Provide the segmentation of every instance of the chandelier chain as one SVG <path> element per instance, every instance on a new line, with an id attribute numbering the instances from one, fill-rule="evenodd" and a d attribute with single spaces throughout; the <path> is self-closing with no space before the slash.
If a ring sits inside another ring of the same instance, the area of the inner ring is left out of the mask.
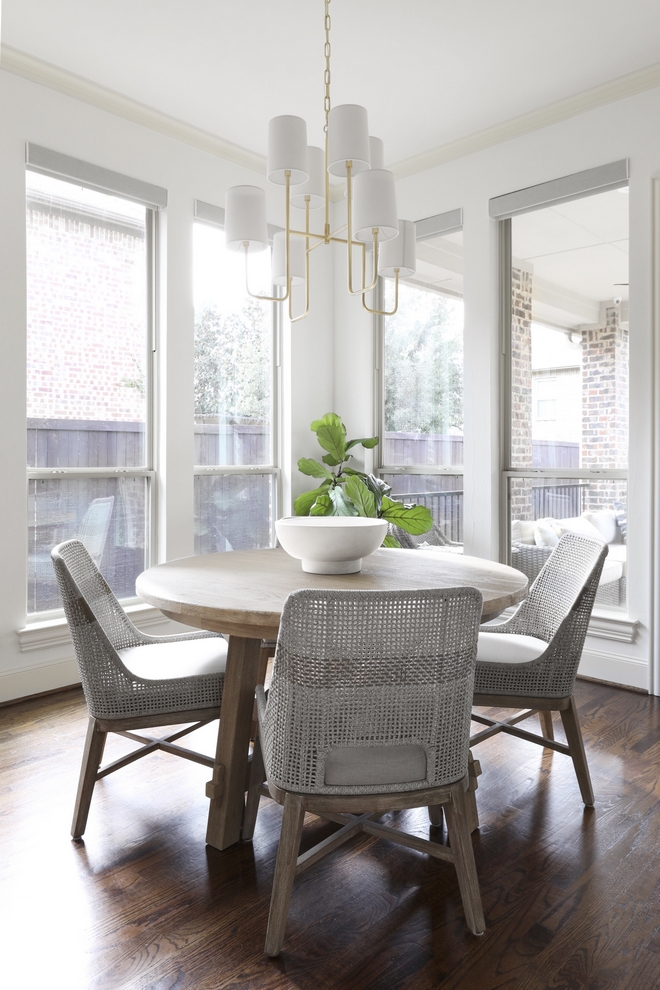
<path id="1" fill-rule="evenodd" d="M 331 48 L 330 39 L 331 19 L 329 11 L 329 7 L 331 0 L 325 0 L 325 17 L 324 21 L 325 29 L 325 43 L 324 47 L 325 63 L 324 81 L 325 87 L 324 105 L 325 115 L 325 121 L 324 132 L 327 133 L 329 121 L 329 113 L 331 108 L 330 91 L 331 74 L 330 65 Z"/>

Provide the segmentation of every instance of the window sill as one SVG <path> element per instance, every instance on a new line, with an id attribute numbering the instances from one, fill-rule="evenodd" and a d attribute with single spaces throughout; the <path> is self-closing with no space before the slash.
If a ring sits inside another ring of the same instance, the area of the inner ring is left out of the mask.
<path id="1" fill-rule="evenodd" d="M 71 643 L 67 622 L 64 615 L 30 623 L 17 631 L 21 652 L 23 653 L 56 647 Z M 168 621 L 157 608 L 138 601 L 124 607 L 126 612 L 137 627 L 142 629 Z"/>

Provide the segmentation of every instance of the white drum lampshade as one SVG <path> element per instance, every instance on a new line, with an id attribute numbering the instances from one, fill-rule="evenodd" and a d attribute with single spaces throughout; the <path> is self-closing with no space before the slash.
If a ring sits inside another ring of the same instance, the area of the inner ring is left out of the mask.
<path id="1" fill-rule="evenodd" d="M 290 235 L 290 259 L 289 268 L 293 286 L 298 286 L 305 283 L 305 240 L 300 236 Z M 280 231 L 273 236 L 272 273 L 272 282 L 279 286 L 286 286 L 285 249 L 285 231 Z"/>
<path id="2" fill-rule="evenodd" d="M 228 249 L 238 251 L 243 249 L 244 244 L 248 243 L 248 251 L 252 253 L 265 250 L 268 245 L 265 192 L 259 187 L 248 185 L 238 185 L 227 190 L 225 201 L 225 244 Z"/>
<path id="3" fill-rule="evenodd" d="M 330 110 L 328 124 L 328 144 L 329 150 L 328 171 L 333 175 L 346 176 L 346 160 L 352 161 L 352 171 L 354 175 L 370 168 L 370 154 L 367 110 L 360 105 L 347 104 L 334 107 Z"/>
<path id="4" fill-rule="evenodd" d="M 370 152 L 370 165 L 372 169 L 384 169 L 384 146 L 382 140 L 373 136 L 369 136 Z"/>
<path id="5" fill-rule="evenodd" d="M 324 150 L 318 147 L 308 146 L 307 153 L 309 179 L 297 187 L 295 193 L 290 200 L 292 206 L 301 209 L 305 209 L 305 196 L 310 195 L 309 209 L 319 209 L 325 205 L 325 157 Z"/>
<path id="6" fill-rule="evenodd" d="M 382 276 L 393 278 L 395 274 L 395 269 L 399 268 L 399 278 L 407 278 L 413 276 L 416 272 L 416 228 L 414 222 L 403 220 L 398 221 L 399 232 L 398 237 L 387 240 L 380 246 L 379 253 L 378 273 Z"/>
<path id="7" fill-rule="evenodd" d="M 286 179 L 285 171 L 291 171 L 290 184 L 295 185 L 306 182 L 309 177 L 307 158 L 307 139 L 306 124 L 303 118 L 290 115 L 281 115 L 270 120 L 268 130 L 267 178 L 275 184 L 285 184 Z"/>
<path id="8" fill-rule="evenodd" d="M 370 169 L 357 175 L 354 182 L 353 217 L 353 235 L 357 240 L 369 243 L 373 240 L 372 230 L 377 227 L 380 241 L 398 237 L 399 231 L 395 191 L 394 176 L 391 171 L 380 169 Z"/>

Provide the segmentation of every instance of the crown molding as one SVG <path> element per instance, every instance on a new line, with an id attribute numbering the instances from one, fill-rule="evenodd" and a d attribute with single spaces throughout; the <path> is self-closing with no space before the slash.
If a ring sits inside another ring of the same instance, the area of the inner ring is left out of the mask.
<path id="1" fill-rule="evenodd" d="M 45 61 L 3 44 L 0 48 L 0 68 L 36 83 L 53 89 L 197 148 L 264 175 L 267 167 L 265 157 L 250 151 L 185 122 L 179 120 L 112 90 Z"/>
<path id="2" fill-rule="evenodd" d="M 409 158 L 389 167 L 398 180 L 543 128 L 563 121 L 572 117 L 660 86 L 660 66 L 659 62 L 543 107 Z"/>
<path id="3" fill-rule="evenodd" d="M 50 63 L 3 44 L 0 48 L 0 68 L 55 90 L 259 173 L 266 174 L 266 158 L 248 150 Z M 409 158 L 389 167 L 398 180 L 570 118 L 577 115 L 660 86 L 660 62 L 551 104 Z M 332 190 L 331 199 L 341 200 L 342 192 Z"/>

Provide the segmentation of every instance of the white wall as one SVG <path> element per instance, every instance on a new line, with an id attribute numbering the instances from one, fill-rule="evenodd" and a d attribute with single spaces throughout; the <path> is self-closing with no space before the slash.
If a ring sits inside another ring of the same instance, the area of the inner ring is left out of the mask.
<path id="1" fill-rule="evenodd" d="M 281 198 L 264 176 L 9 73 L 0 70 L 0 328 L 2 335 L 2 360 L 0 364 L 0 450 L 1 480 L 0 545 L 3 551 L 3 566 L 0 570 L 0 702 L 77 681 L 71 645 L 63 642 L 22 653 L 17 632 L 25 623 L 27 540 L 25 355 L 25 144 L 26 140 L 166 188 L 170 200 L 162 218 L 160 375 L 160 428 L 157 447 L 159 526 L 158 560 L 165 560 L 193 553 L 193 347 L 192 228 L 194 199 L 222 206 L 227 187 L 242 182 L 267 188 L 270 223 L 282 224 Z M 284 512 L 293 486 L 302 489 L 295 466 L 299 457 L 309 453 L 309 442 L 303 426 L 332 405 L 333 388 L 332 299 L 332 258 L 314 258 L 315 278 L 311 317 L 284 331 L 282 381 L 284 422 L 292 425 L 282 455 Z"/>
<path id="2" fill-rule="evenodd" d="M 0 382 L 2 501 L 0 529 L 5 565 L 0 573 L 0 700 L 64 685 L 73 679 L 70 650 L 61 645 L 21 654 L 16 631 L 25 623 L 26 511 L 25 458 L 25 285 L 24 142 L 28 140 L 168 188 L 170 198 L 164 226 L 163 338 L 161 342 L 163 430 L 159 444 L 163 506 L 167 506 L 167 522 L 161 527 L 160 560 L 192 553 L 192 212 L 194 198 L 222 205 L 226 187 L 243 181 L 268 187 L 264 177 L 60 94 L 0 71 L 0 324 L 3 342 Z M 638 624 L 634 643 L 589 638 L 582 670 L 588 674 L 645 688 L 651 655 L 652 395 L 652 336 L 651 179 L 660 172 L 660 90 L 653 90 L 399 181 L 398 188 L 400 216 L 417 219 L 459 207 L 464 208 L 465 382 L 465 500 L 466 550 L 486 557 L 497 558 L 500 478 L 497 311 L 497 258 L 495 225 L 488 218 L 489 197 L 625 157 L 631 161 L 630 210 L 631 437 L 629 497 L 629 611 Z M 346 293 L 343 252 L 315 251 L 311 317 L 284 330 L 282 354 L 283 418 L 283 513 L 290 511 L 290 499 L 309 485 L 294 469 L 298 457 L 316 452 L 309 422 L 331 408 L 343 416 L 351 435 L 367 435 L 374 429 L 373 322 Z M 282 223 L 277 189 L 268 188 L 272 223 Z"/>

